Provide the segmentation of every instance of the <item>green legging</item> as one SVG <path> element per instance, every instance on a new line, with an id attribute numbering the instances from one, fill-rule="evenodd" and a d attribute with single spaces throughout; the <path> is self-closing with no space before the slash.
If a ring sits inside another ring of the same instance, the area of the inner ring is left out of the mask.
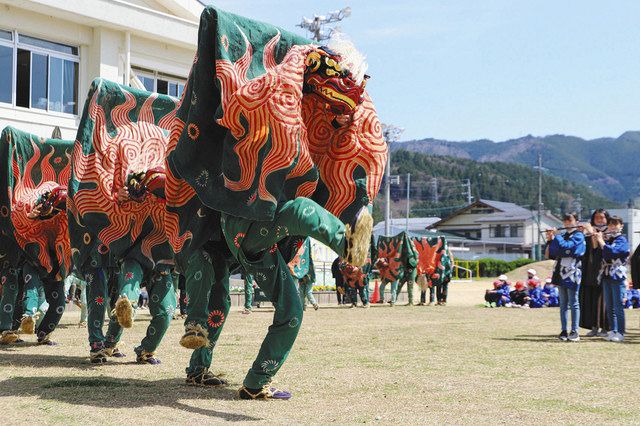
<path id="1" fill-rule="evenodd" d="M 147 332 L 141 343 L 140 347 L 147 352 L 155 352 L 166 332 L 169 326 L 177 304 L 171 271 L 173 266 L 164 264 L 157 264 L 153 271 L 149 272 L 146 281 L 146 286 L 149 297 L 149 310 L 152 318 L 147 328 Z M 136 309 L 140 291 L 140 284 L 143 278 L 142 266 L 134 259 L 124 259 L 117 280 L 118 296 L 126 295 Z M 110 348 L 116 347 L 122 336 L 123 330 L 115 315 L 111 315 L 105 339 L 105 347 Z"/>
<path id="2" fill-rule="evenodd" d="M 103 329 L 108 296 L 108 285 L 109 271 L 103 268 L 89 267 L 82 270 L 87 287 L 87 310 L 88 322 L 87 320 L 88 335 L 91 351 L 98 351 L 103 349 L 105 340 Z"/>
<path id="3" fill-rule="evenodd" d="M 247 388 L 258 389 L 269 383 L 285 361 L 294 343 L 301 325 L 303 310 L 295 279 L 291 274 L 286 262 L 275 245 L 288 236 L 309 236 L 323 243 L 339 254 L 343 255 L 345 246 L 345 227 L 343 223 L 318 204 L 308 198 L 299 198 L 279 205 L 272 221 L 255 221 L 223 214 L 221 222 L 227 243 L 247 273 L 252 275 L 260 288 L 275 306 L 274 318 L 257 356 L 243 382 Z"/>
<path id="4" fill-rule="evenodd" d="M 36 335 L 38 340 L 42 340 L 54 331 L 58 324 L 64 312 L 66 304 L 66 299 L 64 293 L 64 281 L 50 278 L 51 274 L 47 277 L 41 278 L 36 267 L 27 263 L 23 268 L 25 286 L 24 305 L 24 314 L 30 316 L 35 315 L 43 303 L 43 297 L 48 306 L 46 312 L 39 321 L 36 330 Z"/>
<path id="5" fill-rule="evenodd" d="M 252 307 L 254 293 L 253 284 L 253 278 L 249 275 L 245 277 L 244 284 L 244 308 L 247 309 L 251 309 Z"/>
<path id="6" fill-rule="evenodd" d="M 6 268 L 2 270 L 1 277 L 3 291 L 0 301 L 0 332 L 14 329 L 13 319 L 15 311 L 16 303 L 20 289 L 18 278 L 20 270 L 15 268 Z"/>
<path id="7" fill-rule="evenodd" d="M 302 305 L 305 306 L 307 300 L 313 305 L 317 304 L 313 294 L 313 283 L 303 279 L 299 281 L 299 295 Z"/>
<path id="8" fill-rule="evenodd" d="M 223 254 L 215 250 L 206 252 L 201 249 L 194 252 L 189 259 L 185 275 L 186 279 L 186 291 L 188 300 L 187 315 L 185 326 L 197 324 L 208 330 L 208 345 L 193 351 L 188 368 L 186 370 L 186 374 L 198 374 L 211 366 L 214 349 L 229 313 L 231 304 L 229 290 L 229 270 Z"/>
<path id="9" fill-rule="evenodd" d="M 391 303 L 396 303 L 398 290 L 398 281 L 394 281 L 390 283 L 391 285 L 390 299 Z M 380 285 L 379 292 L 380 290 L 380 300 L 384 302 L 385 294 L 385 290 L 388 283 L 387 281 L 383 281 Z"/>
<path id="10" fill-rule="evenodd" d="M 348 286 L 347 291 L 351 299 L 351 304 L 356 304 L 358 295 L 359 294 L 361 301 L 363 305 L 369 305 L 369 284 L 368 279 L 365 279 L 364 286 L 356 288 L 357 287 L 352 287 Z"/>
<path id="11" fill-rule="evenodd" d="M 397 288 L 397 295 L 399 295 L 405 283 L 407 284 L 408 301 L 412 305 L 414 300 L 413 295 L 415 280 L 415 274 L 412 274 L 411 278 L 407 280 L 401 280 Z"/>

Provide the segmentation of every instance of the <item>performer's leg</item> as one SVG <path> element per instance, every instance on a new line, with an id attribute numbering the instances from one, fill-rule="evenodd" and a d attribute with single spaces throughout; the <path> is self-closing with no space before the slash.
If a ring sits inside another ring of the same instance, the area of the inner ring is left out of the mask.
<path id="1" fill-rule="evenodd" d="M 147 333 L 140 346 L 135 349 L 137 356 L 137 361 L 140 363 L 159 364 L 160 362 L 154 355 L 170 324 L 177 305 L 176 294 L 173 285 L 171 272 L 172 266 L 170 265 L 158 264 L 154 269 L 148 282 L 147 287 L 149 294 L 149 310 L 152 316 L 152 319 L 147 329 Z"/>
<path id="2" fill-rule="evenodd" d="M 248 277 L 245 277 L 244 286 L 244 306 L 245 312 L 251 311 L 252 307 L 253 297 L 253 289 L 252 280 L 249 280 Z"/>
<path id="3" fill-rule="evenodd" d="M 0 300 L 0 344 L 11 344 L 19 341 L 19 335 L 16 330 L 13 330 L 13 318 L 16 308 L 16 301 L 18 297 L 19 286 L 18 283 L 18 269 L 10 268 L 5 268 L 2 272 L 1 277 L 3 288 L 2 296 Z"/>
<path id="4" fill-rule="evenodd" d="M 245 253 L 258 253 L 274 245 L 287 236 L 309 236 L 323 243 L 340 255 L 344 254 L 346 241 L 345 226 L 341 221 L 317 203 L 307 198 L 299 197 L 280 206 L 273 220 L 268 222 L 256 221 L 252 223 L 250 228 L 242 240 L 242 246 Z"/>
<path id="5" fill-rule="evenodd" d="M 42 284 L 37 269 L 30 264 L 26 263 L 23 268 L 24 292 L 23 304 L 24 310 L 20 328 L 24 334 L 34 334 L 35 330 L 35 316 L 40 305 L 39 295 Z"/>
<path id="6" fill-rule="evenodd" d="M 55 345 L 55 342 L 50 341 L 50 336 L 57 326 L 64 312 L 66 303 L 66 298 L 64 294 L 64 282 L 46 278 L 43 286 L 46 300 L 49 306 L 46 313 L 43 317 L 37 329 L 38 344 L 49 345 Z"/>
<path id="7" fill-rule="evenodd" d="M 391 284 L 391 306 L 394 306 L 396 302 L 397 298 L 397 291 L 398 281 L 393 281 Z"/>
<path id="8" fill-rule="evenodd" d="M 187 312 L 187 307 L 186 284 L 186 280 L 184 275 L 178 273 L 178 279 L 179 299 L 180 315 L 186 316 Z"/>
<path id="9" fill-rule="evenodd" d="M 102 363 L 106 362 L 105 343 L 105 338 L 102 328 L 104 323 L 108 291 L 106 271 L 101 268 L 89 268 L 84 270 L 84 278 L 86 283 L 88 299 L 87 304 L 87 313 L 88 319 L 87 324 L 89 339 L 91 363 Z"/>
<path id="10" fill-rule="evenodd" d="M 105 338 L 105 343 L 106 355 L 120 358 L 125 356 L 118 347 L 120 341 L 123 333 L 123 328 L 130 328 L 133 324 L 134 309 L 137 305 L 140 292 L 140 286 L 143 276 L 142 268 L 138 261 L 133 259 L 125 259 L 122 263 L 119 273 L 116 273 L 113 279 L 115 286 L 115 297 L 117 297 L 114 311 L 110 313 L 107 331 Z"/>
<path id="11" fill-rule="evenodd" d="M 115 304 L 115 319 L 123 328 L 130 328 L 133 324 L 133 320 L 137 306 L 138 300 L 140 293 L 140 286 L 143 275 L 142 268 L 137 260 L 126 258 L 122 263 L 120 273 L 117 278 L 117 292 L 118 298 Z"/>
<path id="12" fill-rule="evenodd" d="M 384 303 L 386 286 L 387 286 L 387 282 L 383 280 L 381 283 L 379 288 L 380 298 L 378 303 Z"/>
<path id="13" fill-rule="evenodd" d="M 80 280 L 78 285 L 80 289 L 80 319 L 79 323 L 82 324 L 87 322 L 87 286 L 85 280 Z"/>
<path id="14" fill-rule="evenodd" d="M 409 280 L 407 283 L 408 300 L 408 304 L 411 305 L 415 304 L 414 303 L 413 294 L 414 286 L 414 282 L 413 280 Z"/>
<path id="15" fill-rule="evenodd" d="M 208 301 L 207 312 L 208 310 L 207 321 L 208 344 L 195 350 L 191 357 L 189 366 L 186 370 L 188 384 L 217 387 L 215 386 L 227 385 L 227 381 L 210 373 L 209 369 L 212 362 L 212 354 L 229 313 L 231 304 L 229 290 L 229 272 L 225 261 L 222 255 L 212 253 L 211 262 L 212 268 L 207 270 L 211 275 L 202 274 L 202 282 L 211 283 Z"/>
<path id="16" fill-rule="evenodd" d="M 286 263 L 280 254 L 276 252 L 274 257 L 276 261 L 275 268 L 269 268 L 265 261 L 256 270 L 257 283 L 274 305 L 275 311 L 273 322 L 262 344 L 258 355 L 243 382 L 244 386 L 240 392 L 241 398 L 276 398 L 287 399 L 291 397 L 289 393 L 269 388 L 269 384 L 286 359 L 294 343 L 301 325 L 303 314 L 302 305 L 294 279 L 289 271 Z M 263 275 L 267 279 L 260 279 Z"/>
<path id="17" fill-rule="evenodd" d="M 313 294 L 313 283 L 307 281 L 304 285 L 306 298 L 307 298 L 314 308 L 317 309 L 318 304 Z"/>
<path id="18" fill-rule="evenodd" d="M 185 273 L 186 283 L 186 290 L 188 302 L 187 309 L 187 316 L 185 322 L 185 332 L 180 341 L 181 345 L 189 349 L 197 349 L 206 346 L 208 343 L 207 321 L 209 312 L 208 307 L 208 302 L 210 299 L 210 295 L 215 277 L 214 267 L 203 249 L 198 249 L 190 256 Z"/>

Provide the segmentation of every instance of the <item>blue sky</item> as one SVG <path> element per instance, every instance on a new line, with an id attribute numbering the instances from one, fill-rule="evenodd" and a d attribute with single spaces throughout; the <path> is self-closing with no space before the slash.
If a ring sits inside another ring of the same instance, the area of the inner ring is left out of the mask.
<path id="1" fill-rule="evenodd" d="M 295 27 L 303 15 L 321 14 L 350 5 L 353 14 L 339 25 L 368 57 L 370 79 L 368 86 L 382 121 L 405 127 L 404 140 L 430 137 L 451 140 L 471 140 L 484 138 L 503 140 L 527 135 L 567 134 L 587 138 L 617 136 L 626 130 L 640 130 L 640 0 L 620 0 L 608 2 L 592 0 L 350 0 L 219 0 L 214 3 L 225 10 L 271 23 L 302 34 L 305 30 Z"/>

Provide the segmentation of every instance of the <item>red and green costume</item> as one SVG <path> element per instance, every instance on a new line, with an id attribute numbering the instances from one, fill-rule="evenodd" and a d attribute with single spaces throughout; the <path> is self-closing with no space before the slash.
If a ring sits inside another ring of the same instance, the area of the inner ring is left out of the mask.
<path id="1" fill-rule="evenodd" d="M 70 165 L 73 142 L 55 139 L 46 139 L 8 127 L 2 131 L 0 161 L 7 166 L 7 173 L 2 174 L 0 185 L 5 187 L 0 204 L 0 221 L 3 233 L 14 240 L 24 253 L 26 261 L 23 267 L 24 291 L 24 311 L 23 328 L 31 328 L 36 321 L 33 317 L 39 306 L 39 294 L 43 291 L 49 308 L 35 331 L 40 343 L 50 343 L 49 336 L 55 329 L 65 309 L 64 280 L 70 269 L 70 252 L 66 207 L 66 188 L 70 173 Z M 39 206 L 44 214 L 33 218 L 28 217 L 31 211 Z"/>
<path id="2" fill-rule="evenodd" d="M 236 262 L 250 275 L 275 306 L 274 320 L 259 353 L 244 382 L 247 389 L 266 388 L 288 355 L 300 327 L 302 308 L 295 280 L 278 246 L 288 237 L 314 237 L 342 255 L 345 251 L 345 222 L 351 222 L 363 206 L 368 206 L 378 191 L 387 153 L 374 107 L 365 92 L 363 102 L 354 110 L 351 124 L 337 129 L 334 125 L 335 115 L 318 96 L 303 93 L 309 54 L 318 50 L 311 42 L 268 24 L 261 23 L 208 7 L 202 13 L 197 53 L 172 130 L 167 163 L 167 230 L 179 264 L 190 266 L 207 241 L 226 241 Z M 225 280 L 223 275 L 212 279 Z"/>
<path id="3" fill-rule="evenodd" d="M 117 274 L 117 294 L 136 307 L 140 284 L 145 280 L 149 296 L 149 307 L 153 318 L 147 330 L 147 335 L 136 349 L 139 361 L 151 360 L 172 318 L 176 305 L 172 281 L 173 253 L 166 237 L 162 187 L 134 193 L 142 187 L 131 185 L 130 179 L 133 175 L 142 180 L 142 174 L 154 176 L 163 174 L 169 129 L 174 117 L 177 101 L 171 97 L 125 87 L 102 79 L 96 79 L 92 84 L 83 112 L 74 149 L 74 163 L 69 188 L 70 233 L 74 265 L 84 275 L 88 288 L 88 318 L 89 340 L 92 356 L 103 361 L 105 348 L 113 353 L 122 333 L 120 322 L 127 323 L 113 315 L 106 336 L 102 330 L 108 295 L 107 283 L 111 274 Z M 129 188 L 129 200 L 118 202 L 118 191 L 125 187 Z"/>

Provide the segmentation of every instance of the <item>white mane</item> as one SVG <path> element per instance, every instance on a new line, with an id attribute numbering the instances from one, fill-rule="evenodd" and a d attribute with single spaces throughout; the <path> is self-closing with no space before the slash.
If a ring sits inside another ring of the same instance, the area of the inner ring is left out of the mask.
<path id="1" fill-rule="evenodd" d="M 354 44 L 342 33 L 334 32 L 331 37 L 327 45 L 327 47 L 338 54 L 342 57 L 340 64 L 342 67 L 347 69 L 351 72 L 353 77 L 357 84 L 361 84 L 364 80 L 364 76 L 368 67 L 365 56 L 357 50 Z"/>

